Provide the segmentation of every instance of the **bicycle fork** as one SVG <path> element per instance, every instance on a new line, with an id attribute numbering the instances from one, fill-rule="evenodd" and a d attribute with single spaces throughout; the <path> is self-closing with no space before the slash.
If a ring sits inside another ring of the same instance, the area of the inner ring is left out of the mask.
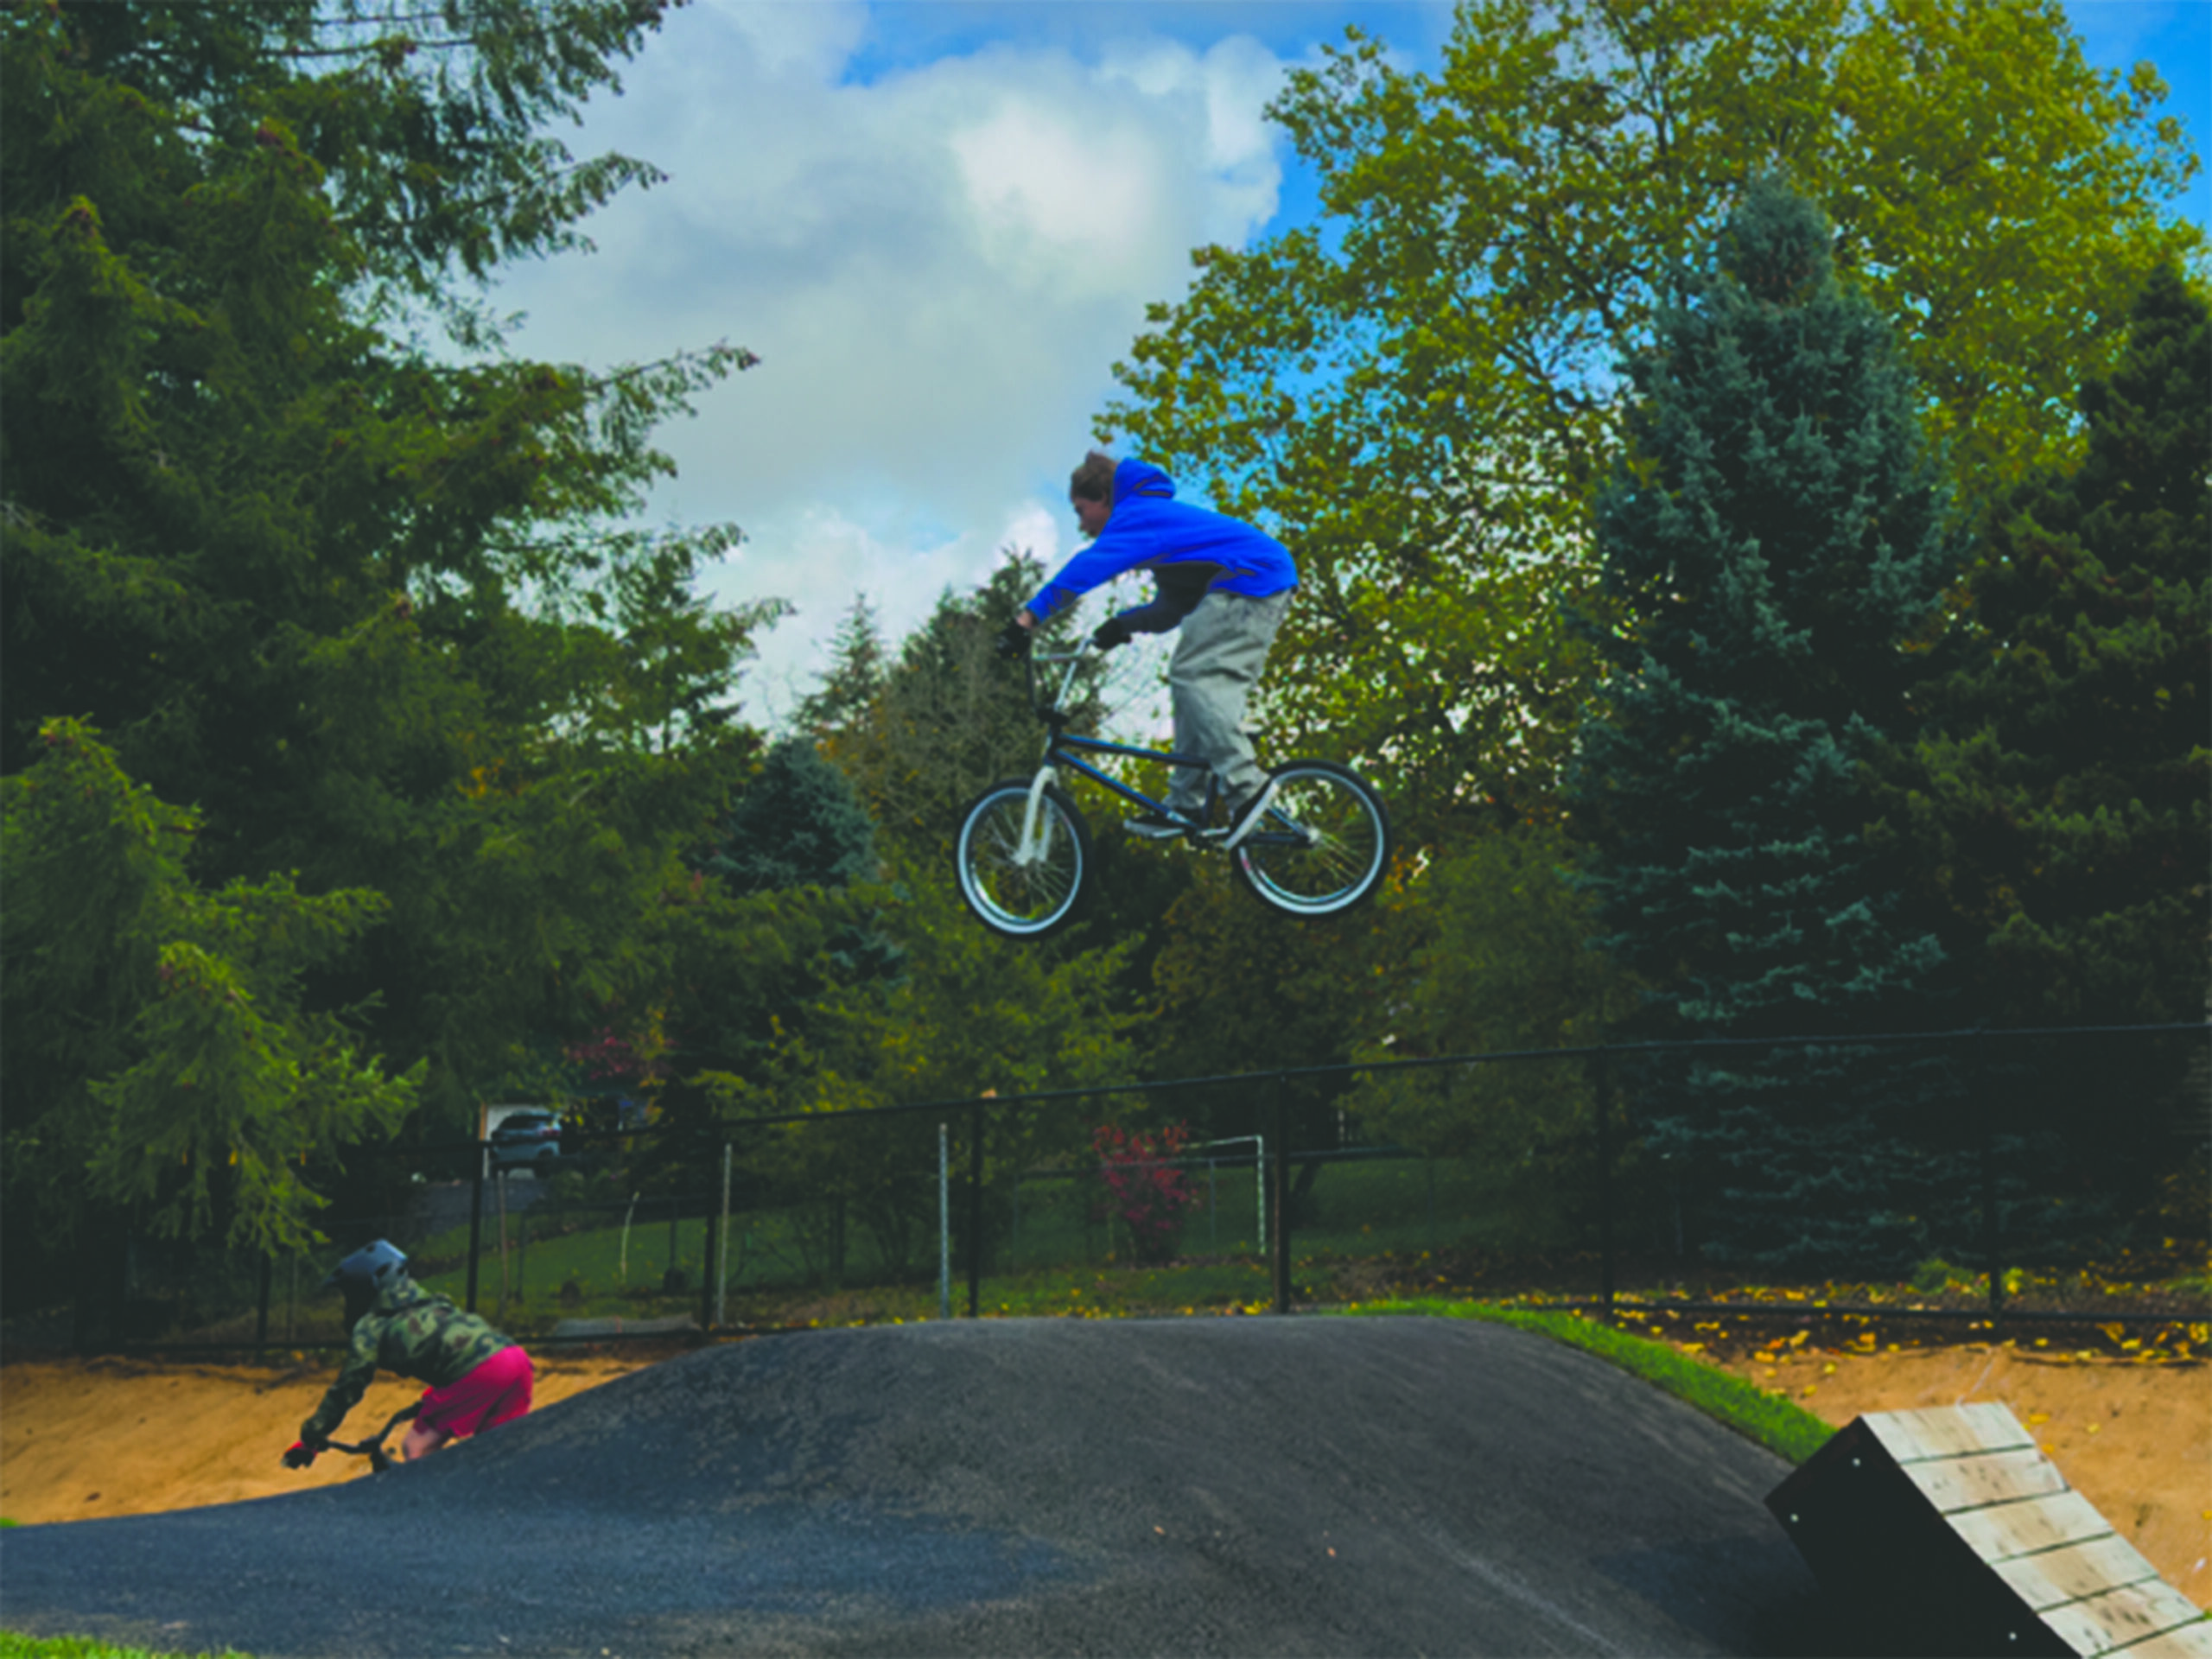
<path id="1" fill-rule="evenodd" d="M 1047 763 L 1037 771 L 1027 794 L 1021 837 L 1013 861 L 1020 868 L 1043 861 L 1050 852 L 1051 820 L 1041 812 L 1045 791 L 1056 777 L 1056 767 Z"/>

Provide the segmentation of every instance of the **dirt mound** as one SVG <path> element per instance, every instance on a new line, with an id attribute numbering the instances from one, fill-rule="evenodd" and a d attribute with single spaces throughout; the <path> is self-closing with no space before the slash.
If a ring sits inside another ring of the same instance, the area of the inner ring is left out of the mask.
<path id="1" fill-rule="evenodd" d="M 701 1351 L 608 1382 L 410 1468 L 283 1499 L 0 1534 L 9 1624 L 259 1654 L 527 1652 L 1531 1651 L 1729 1653 L 1808 1651 L 1812 1584 L 1761 1501 L 1787 1471 L 1779 1459 L 1592 1357 L 1522 1333 L 1462 1321 L 995 1321 L 806 1334 Z"/>

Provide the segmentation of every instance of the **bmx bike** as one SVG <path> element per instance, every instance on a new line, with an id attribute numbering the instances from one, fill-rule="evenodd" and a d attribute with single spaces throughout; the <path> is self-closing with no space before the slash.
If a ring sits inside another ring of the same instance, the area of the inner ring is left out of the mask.
<path id="1" fill-rule="evenodd" d="M 957 869 L 962 898 L 984 925 L 1007 938 L 1037 939 L 1066 925 L 1076 914 L 1093 867 L 1091 832 L 1058 778 L 1063 769 L 1088 779 L 1135 806 L 1165 814 L 1166 804 L 1108 774 L 1083 757 L 1110 756 L 1208 771 L 1207 811 L 1182 837 L 1201 851 L 1218 849 L 1226 832 L 1208 828 L 1217 786 L 1205 762 L 1193 756 L 1121 744 L 1069 732 L 1065 703 L 1090 646 L 1072 652 L 1023 658 L 1032 707 L 1049 730 L 1042 763 L 1033 778 L 1002 780 L 981 792 L 964 814 L 957 844 Z M 1387 811 L 1374 789 L 1349 767 L 1320 760 L 1295 760 L 1269 768 L 1276 789 L 1262 823 L 1230 851 L 1232 871 L 1248 893 L 1284 915 L 1310 919 L 1338 914 L 1370 896 L 1387 870 L 1389 842 Z M 1041 696 L 1039 667 L 1063 664 L 1067 672 Z"/>
<path id="2" fill-rule="evenodd" d="M 419 1401 L 397 1411 L 375 1434 L 358 1443 L 329 1440 L 324 1449 L 368 1458 L 372 1473 L 381 1473 L 404 1462 L 400 1456 L 385 1449 L 385 1442 L 396 1428 L 417 1418 L 423 1405 Z M 295 1455 L 305 1448 L 295 1446 L 284 1455 L 287 1467 L 305 1467 L 312 1457 L 295 1462 Z"/>

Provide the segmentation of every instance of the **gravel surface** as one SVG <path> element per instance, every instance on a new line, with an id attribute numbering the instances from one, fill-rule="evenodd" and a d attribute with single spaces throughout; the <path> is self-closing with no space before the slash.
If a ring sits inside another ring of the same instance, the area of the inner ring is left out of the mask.
<path id="1" fill-rule="evenodd" d="M 0 1623 L 20 1631 L 92 1634 L 171 1652 L 232 1648 L 257 1656 L 511 1654 L 1796 1654 L 1837 1643 L 1805 1567 L 1762 1504 L 1788 1465 L 1673 1399 L 1585 1354 L 1506 1328 L 1446 1319 L 1245 1319 L 1166 1321 L 992 1320 L 808 1333 L 706 1349 L 612 1382 L 414 1465 L 334 1488 L 193 1511 L 16 1529 L 0 1534 Z"/>

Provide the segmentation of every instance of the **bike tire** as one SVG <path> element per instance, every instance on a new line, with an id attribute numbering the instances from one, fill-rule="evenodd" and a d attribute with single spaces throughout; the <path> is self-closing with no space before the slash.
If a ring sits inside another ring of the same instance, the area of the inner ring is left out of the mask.
<path id="1" fill-rule="evenodd" d="M 1271 769 L 1277 790 L 1262 822 L 1231 854 L 1232 869 L 1253 896 L 1285 915 L 1308 919 L 1338 914 L 1367 899 L 1378 888 L 1388 869 L 1390 843 L 1387 812 L 1378 794 L 1350 768 L 1327 761 L 1299 759 Z"/>
<path id="2" fill-rule="evenodd" d="M 1025 866 L 1019 855 L 1032 785 L 1027 780 L 1009 779 L 993 785 L 978 796 L 964 813 L 955 854 L 961 897 L 985 926 L 1005 937 L 1027 940 L 1044 937 L 1067 925 L 1076 915 L 1093 864 L 1089 830 L 1070 798 L 1056 785 L 1047 785 L 1039 804 L 1039 856 Z"/>

